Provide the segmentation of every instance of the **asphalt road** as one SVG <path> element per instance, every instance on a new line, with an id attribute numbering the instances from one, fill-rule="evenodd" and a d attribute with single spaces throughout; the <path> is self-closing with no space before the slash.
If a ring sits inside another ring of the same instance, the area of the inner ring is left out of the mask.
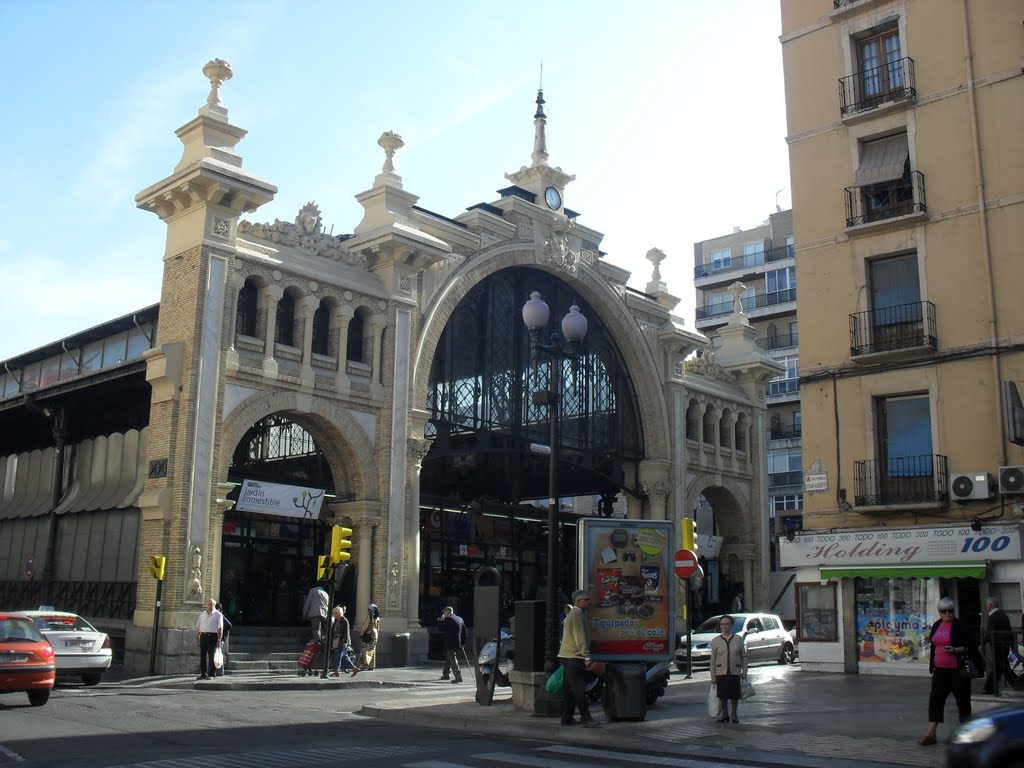
<path id="1" fill-rule="evenodd" d="M 202 691 L 178 688 L 140 688 L 106 683 L 93 689 L 67 684 L 56 689 L 45 707 L 31 708 L 22 694 L 0 696 L 0 766 L 17 765 L 23 768 L 287 768 L 358 764 L 363 768 L 484 768 L 505 765 L 571 768 L 590 766 L 662 766 L 682 768 L 729 765 L 700 758 L 665 757 L 648 754 L 644 744 L 623 744 L 622 752 L 434 730 L 366 718 L 355 713 L 365 703 L 398 696 L 424 703 L 453 694 L 451 686 L 438 685 L 387 691 L 375 689 L 272 691 Z M 767 667 L 773 675 L 793 674 L 793 668 Z M 665 702 L 684 691 L 674 680 Z"/>

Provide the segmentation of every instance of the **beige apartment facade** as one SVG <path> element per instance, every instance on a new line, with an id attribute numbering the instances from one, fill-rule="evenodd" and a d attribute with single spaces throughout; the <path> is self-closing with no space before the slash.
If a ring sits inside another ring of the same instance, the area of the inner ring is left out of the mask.
<path id="1" fill-rule="evenodd" d="M 1021 300 L 1020 234 L 1024 227 L 1024 158 L 1016 147 L 1024 122 L 1024 86 L 1020 37 L 1024 10 L 1011 0 L 901 0 L 782 0 L 782 40 L 787 100 L 800 337 L 800 399 L 803 418 L 804 533 L 781 545 L 782 565 L 796 569 L 798 621 L 804 669 L 927 675 L 927 635 L 939 596 L 953 597 L 960 615 L 977 630 L 985 597 L 997 594 L 1020 631 L 1023 571 L 1020 542 L 1022 441 L 1019 390 L 1024 384 L 1024 304 Z"/>

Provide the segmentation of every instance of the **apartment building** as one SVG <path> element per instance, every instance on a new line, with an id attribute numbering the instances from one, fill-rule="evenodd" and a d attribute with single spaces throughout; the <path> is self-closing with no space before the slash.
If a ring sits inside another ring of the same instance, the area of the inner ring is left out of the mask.
<path id="1" fill-rule="evenodd" d="M 729 288 L 738 281 L 744 286 L 740 301 L 750 323 L 758 332 L 758 344 L 769 356 L 785 366 L 785 372 L 769 380 L 767 395 L 768 426 L 769 530 L 772 537 L 771 571 L 777 566 L 776 538 L 794 534 L 802 528 L 803 487 L 802 466 L 802 418 L 798 387 L 799 365 L 796 274 L 791 209 L 771 214 L 761 226 L 745 230 L 735 227 L 732 233 L 694 243 L 694 279 L 697 296 L 696 327 L 708 336 L 713 350 L 720 346 L 721 338 L 717 333 L 733 310 L 734 298 Z"/>
<path id="2" fill-rule="evenodd" d="M 799 374 L 803 434 L 804 532 L 780 544 L 781 565 L 795 568 L 798 629 L 803 669 L 925 675 L 928 671 L 927 634 L 942 595 L 956 600 L 958 614 L 977 630 L 986 596 L 997 595 L 1020 631 L 1024 566 L 1021 562 L 1020 525 L 1024 487 L 1024 428 L 1018 392 L 1024 384 L 1024 304 L 1021 300 L 1020 234 L 1024 229 L 1024 154 L 1018 149 L 1024 121 L 1024 6 L 1014 0 L 781 0 L 782 29 L 801 343 Z"/>

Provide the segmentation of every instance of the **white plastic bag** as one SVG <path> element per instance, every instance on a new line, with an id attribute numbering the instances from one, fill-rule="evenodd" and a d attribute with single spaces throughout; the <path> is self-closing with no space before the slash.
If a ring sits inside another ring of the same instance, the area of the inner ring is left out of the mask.
<path id="1" fill-rule="evenodd" d="M 224 657 L 222 649 L 219 646 L 215 651 L 213 659 L 215 668 L 219 669 L 223 667 L 224 663 Z"/>
<path id="2" fill-rule="evenodd" d="M 756 691 L 753 685 L 746 679 L 741 679 L 741 699 L 747 699 L 756 695 Z"/>
<path id="3" fill-rule="evenodd" d="M 717 688 L 714 684 L 710 686 L 707 701 L 707 709 L 709 717 L 717 718 L 721 716 L 721 702 L 717 694 Z"/>

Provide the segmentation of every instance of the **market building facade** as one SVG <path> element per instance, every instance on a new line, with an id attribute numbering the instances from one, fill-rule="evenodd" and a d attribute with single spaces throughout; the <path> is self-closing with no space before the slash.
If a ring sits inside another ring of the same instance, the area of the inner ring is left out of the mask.
<path id="1" fill-rule="evenodd" d="M 356 623 L 374 602 L 382 613 L 381 656 L 388 661 L 393 636 L 410 633 L 413 658 L 427 655 L 427 633 L 443 601 L 460 600 L 467 609 L 474 575 L 484 563 L 498 568 L 507 605 L 542 594 L 547 552 L 543 533 L 548 486 L 546 407 L 531 396 L 546 387 L 561 384 L 559 488 L 560 591 L 575 587 L 573 526 L 580 515 L 680 521 L 703 496 L 713 501 L 721 522 L 720 577 L 742 586 L 754 605 L 765 601 L 767 532 L 758 510 L 765 506 L 765 390 L 780 367 L 761 352 L 739 301 L 723 333 L 728 339 L 714 355 L 691 359 L 707 340 L 671 312 L 677 302 L 659 276 L 663 252 L 651 248 L 652 277 L 644 292 L 626 287 L 628 273 L 603 259 L 600 233 L 582 224 L 563 200 L 574 177 L 547 163 L 544 100 L 538 93 L 531 164 L 509 174 L 499 198 L 449 218 L 422 208 L 395 169 L 402 138 L 389 131 L 380 137 L 383 167 L 368 190 L 356 196 L 365 213 L 350 235 L 326 234 L 316 204 L 307 204 L 292 221 L 259 222 L 250 215 L 275 197 L 275 185 L 248 172 L 235 148 L 246 132 L 231 123 L 219 97 L 222 84 L 233 76 L 228 63 L 214 59 L 204 69 L 212 90 L 200 113 L 176 132 L 185 149 L 171 175 L 138 194 L 138 207 L 156 214 L 168 227 L 156 337 L 140 352 L 151 393 L 144 443 L 121 476 L 135 480 L 116 501 L 137 514 L 133 608 L 125 633 L 126 665 L 143 670 L 150 660 L 156 585 L 147 572 L 150 555 L 167 555 L 156 651 L 158 672 L 190 670 L 195 658 L 192 629 L 203 598 L 213 595 L 242 626 L 297 624 L 302 592 L 316 580 L 316 556 L 326 553 L 333 524 L 353 528 L 353 560 L 338 589 Z M 521 308 L 535 291 L 551 305 L 551 332 L 565 314 L 580 312 L 590 326 L 577 358 L 533 363 Z M 16 508 L 0 511 L 0 543 L 19 564 L 29 546 L 9 533 Z M 39 406 L 47 392 L 12 387 L 11 408 Z M 45 447 L 38 450 L 36 484 L 54 465 Z M 0 581 L 24 582 L 15 564 Z M 32 514 L 44 518 L 49 507 L 42 499 Z"/>

